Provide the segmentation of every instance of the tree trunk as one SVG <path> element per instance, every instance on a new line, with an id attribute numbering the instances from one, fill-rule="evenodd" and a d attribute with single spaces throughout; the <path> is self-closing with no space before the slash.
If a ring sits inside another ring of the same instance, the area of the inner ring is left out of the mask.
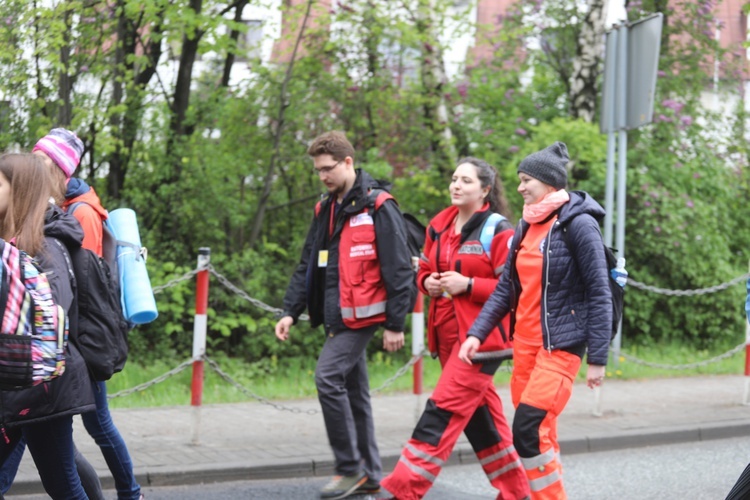
<path id="1" fill-rule="evenodd" d="M 149 23 L 149 41 L 143 49 L 148 56 L 148 62 L 137 72 L 133 61 L 140 39 L 139 31 L 143 28 L 126 17 L 123 0 L 119 0 L 118 9 L 121 14 L 118 20 L 113 76 L 113 85 L 112 106 L 119 106 L 125 99 L 126 111 L 121 114 L 113 114 L 110 123 L 118 139 L 116 149 L 108 156 L 109 172 L 109 195 L 116 200 L 120 199 L 128 169 L 128 165 L 141 123 L 143 91 L 156 73 L 156 68 L 162 53 L 161 40 L 155 41 L 156 35 L 162 31 L 164 10 L 156 14 L 154 21 Z M 132 74 L 134 84 L 128 94 L 124 93 L 122 80 Z"/>
<path id="2" fill-rule="evenodd" d="M 59 73 L 59 90 L 58 88 L 59 104 L 57 122 L 59 126 L 69 127 L 72 120 L 72 105 L 71 101 L 72 85 L 70 74 L 70 56 L 71 46 L 70 33 L 71 29 L 70 22 L 70 11 L 65 8 L 64 17 L 64 22 L 66 29 L 63 35 L 63 42 L 60 51 L 60 55 L 61 69 Z"/>
<path id="3" fill-rule="evenodd" d="M 263 223 L 273 183 L 273 179 L 275 174 L 275 167 L 278 160 L 281 137 L 283 132 L 285 112 L 286 108 L 290 105 L 287 89 L 292 76 L 292 72 L 298 50 L 308 22 L 314 0 L 308 0 L 305 13 L 302 22 L 287 69 L 284 80 L 281 87 L 278 113 L 276 117 L 276 128 L 274 136 L 274 148 L 264 180 L 264 184 L 253 221 L 251 233 L 249 237 L 248 244 L 249 248 L 253 248 L 257 243 Z"/>
<path id="4" fill-rule="evenodd" d="M 382 37 L 377 33 L 381 30 L 377 25 L 378 20 L 377 13 L 377 7 L 374 0 L 369 0 L 366 5 L 364 15 L 364 28 L 366 32 L 364 43 L 366 49 L 368 78 L 367 83 L 368 90 L 371 90 L 380 84 L 379 72 L 380 62 L 380 56 L 379 45 Z M 366 151 L 379 146 L 377 130 L 374 119 L 374 112 L 372 103 L 369 99 L 365 99 L 365 113 L 367 121 L 368 129 L 367 133 L 363 137 L 363 147 Z"/>
<path id="5" fill-rule="evenodd" d="M 179 178 L 182 168 L 181 160 L 177 156 L 176 146 L 182 137 L 189 136 L 193 133 L 193 127 L 185 123 L 190 100 L 193 67 L 196 59 L 200 40 L 205 32 L 197 29 L 191 36 L 187 34 L 183 36 L 179 65 L 175 87 L 174 97 L 171 106 L 170 132 L 167 144 L 167 156 L 172 159 L 173 170 L 170 177 L 167 181 L 175 181 Z M 190 0 L 189 5 L 196 15 L 201 14 L 203 0 Z"/>
<path id="6" fill-rule="evenodd" d="M 221 87 L 228 87 L 232 68 L 236 58 L 235 51 L 228 51 L 225 61 L 221 82 Z M 248 3 L 248 0 L 241 0 L 237 3 L 235 11 L 234 20 L 237 24 L 242 21 L 242 16 L 244 8 Z M 239 39 L 240 33 L 238 29 L 233 29 L 230 34 L 230 38 L 237 48 L 237 43 Z"/>
<path id="7" fill-rule="evenodd" d="M 123 97 L 123 87 L 122 74 L 125 63 L 125 47 L 128 42 L 126 27 L 126 15 L 124 11 L 123 0 L 118 0 L 117 5 L 117 10 L 120 14 L 117 20 L 113 70 L 112 99 L 111 103 L 112 107 L 117 107 L 121 104 Z M 109 167 L 108 179 L 109 183 L 109 194 L 114 200 L 119 200 L 122 186 L 119 179 L 124 176 L 122 172 L 124 161 L 122 147 L 118 144 L 108 159 Z M 121 137 L 121 126 L 122 118 L 119 113 L 113 113 L 110 119 L 110 125 L 115 135 Z"/>
<path id="8" fill-rule="evenodd" d="M 581 27 L 577 44 L 577 52 L 573 64 L 573 72 L 570 79 L 569 99 L 570 105 L 570 112 L 573 117 L 582 119 L 588 122 L 594 121 L 598 96 L 596 84 L 600 69 L 603 44 L 604 22 L 604 0 L 588 0 L 589 10 Z"/>
<path id="9" fill-rule="evenodd" d="M 420 69 L 424 91 L 426 99 L 423 108 L 424 123 L 430 132 L 430 147 L 432 156 L 431 163 L 437 167 L 440 173 L 447 174 L 457 159 L 453 142 L 453 135 L 449 121 L 449 110 L 443 92 L 443 87 L 447 81 L 442 50 L 435 29 L 433 20 L 434 0 L 420 0 L 417 15 L 417 29 L 422 41 L 422 51 L 423 55 Z"/>

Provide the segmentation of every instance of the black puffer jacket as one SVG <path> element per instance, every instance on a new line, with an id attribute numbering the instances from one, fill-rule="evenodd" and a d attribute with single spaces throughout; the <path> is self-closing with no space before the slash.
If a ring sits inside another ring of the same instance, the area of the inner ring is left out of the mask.
<path id="1" fill-rule="evenodd" d="M 54 298 L 65 310 L 69 317 L 70 329 L 65 372 L 60 377 L 33 387 L 17 391 L 0 391 L 0 425 L 10 427 L 23 424 L 39 422 L 57 417 L 82 413 L 95 409 L 94 398 L 88 373 L 85 362 L 72 341 L 75 336 L 76 311 L 75 280 L 65 246 L 80 246 L 83 236 L 83 231 L 75 218 L 62 212 L 58 207 L 51 207 L 46 214 L 45 227 L 45 247 L 36 259 L 43 271 L 47 274 Z"/>
<path id="2" fill-rule="evenodd" d="M 604 209 L 585 192 L 570 192 L 570 201 L 561 207 L 557 220 L 551 229 L 544 247 L 541 312 L 541 322 L 545 349 L 573 349 L 580 346 L 588 346 L 588 364 L 606 365 L 611 332 L 612 312 L 607 265 L 598 222 L 604 215 Z M 511 312 L 511 338 L 515 327 L 515 314 L 521 289 L 516 270 L 516 259 L 519 246 L 529 227 L 523 219 L 518 225 L 510 252 L 509 262 L 495 290 L 486 303 L 477 319 L 467 334 L 483 340 L 505 314 Z"/>

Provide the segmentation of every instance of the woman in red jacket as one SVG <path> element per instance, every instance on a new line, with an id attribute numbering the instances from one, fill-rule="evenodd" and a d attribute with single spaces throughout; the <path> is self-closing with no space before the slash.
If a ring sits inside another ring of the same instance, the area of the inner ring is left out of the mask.
<path id="1" fill-rule="evenodd" d="M 496 212 L 508 212 L 501 182 L 492 166 L 477 158 L 466 158 L 459 161 L 450 184 L 451 205 L 432 219 L 428 228 L 424 251 L 417 279 L 421 291 L 431 297 L 428 326 L 428 346 L 433 356 L 439 358 L 443 371 L 435 389 L 393 472 L 380 483 L 395 498 L 403 500 L 422 498 L 432 485 L 462 432 L 466 435 L 492 485 L 499 490 L 498 499 L 521 499 L 529 496 L 528 483 L 513 444 L 511 432 L 492 378 L 502 360 L 512 358 L 512 348 L 506 333 L 508 328 L 507 319 L 488 338 L 474 364 L 469 366 L 460 362 L 457 356 L 458 349 L 468 330 L 497 283 L 505 262 L 514 227 Z"/>

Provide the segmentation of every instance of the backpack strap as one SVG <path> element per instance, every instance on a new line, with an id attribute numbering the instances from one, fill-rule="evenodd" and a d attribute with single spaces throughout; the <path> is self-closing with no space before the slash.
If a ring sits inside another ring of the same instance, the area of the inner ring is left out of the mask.
<path id="1" fill-rule="evenodd" d="M 429 237 L 433 242 L 437 238 L 439 234 L 431 224 L 428 229 L 429 229 Z"/>
<path id="2" fill-rule="evenodd" d="M 2 258 L 4 266 L 4 283 L 8 285 L 7 291 L 3 293 L 4 303 L 5 307 L 2 318 L 2 332 L 15 332 L 21 319 L 21 307 L 24 301 L 26 290 L 23 281 L 23 276 L 25 253 L 21 251 L 13 245 L 5 243 L 2 252 Z"/>
<path id="3" fill-rule="evenodd" d="M 85 201 L 78 201 L 68 205 L 68 207 L 64 211 L 72 215 L 75 210 L 82 205 L 85 205 L 92 206 L 91 204 Z"/>
<path id="4" fill-rule="evenodd" d="M 73 213 L 77 208 L 83 204 L 87 204 L 88 203 L 82 201 L 78 201 L 69 205 L 66 210 L 66 212 L 72 215 Z"/>
<path id="5" fill-rule="evenodd" d="M 0 253 L 4 257 L 0 274 L 2 281 L 0 281 L 0 322 L 5 316 L 5 312 L 7 304 L 10 285 L 9 285 L 11 281 L 9 276 L 10 272 L 9 268 L 12 263 L 12 259 L 8 259 L 5 250 L 5 245 L 9 245 L 8 243 L 0 239 Z"/>
<path id="6" fill-rule="evenodd" d="M 75 211 L 76 209 L 82 205 L 87 205 L 93 208 L 93 206 L 89 203 L 85 201 L 78 201 L 68 205 L 68 206 L 65 210 L 65 212 L 70 214 L 72 215 Z M 107 219 L 103 219 L 102 221 L 103 225 Z M 104 211 L 108 213 L 106 210 Z"/>
<path id="7" fill-rule="evenodd" d="M 503 221 L 507 220 L 505 217 L 497 213 L 492 213 L 486 220 L 480 234 L 480 241 L 485 252 L 489 257 L 491 253 L 491 247 L 492 241 L 496 233 L 497 226 Z"/>
<path id="8" fill-rule="evenodd" d="M 377 195 L 375 199 L 374 206 L 375 210 L 377 210 L 388 200 L 394 200 L 395 203 L 395 198 L 389 193 L 385 191 L 382 191 Z"/>
<path id="9" fill-rule="evenodd" d="M 373 207 L 376 211 L 388 200 L 392 200 L 396 201 L 394 197 L 387 191 L 377 188 L 373 188 L 368 191 L 368 206 Z"/>

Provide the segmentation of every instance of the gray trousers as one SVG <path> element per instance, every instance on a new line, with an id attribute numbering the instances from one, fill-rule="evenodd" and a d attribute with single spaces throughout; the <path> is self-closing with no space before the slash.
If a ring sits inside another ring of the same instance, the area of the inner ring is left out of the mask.
<path id="1" fill-rule="evenodd" d="M 340 475 L 353 475 L 364 469 L 369 478 L 379 481 L 382 476 L 382 466 L 375 438 L 373 418 L 369 390 L 369 381 L 366 360 L 366 347 L 378 327 L 369 327 L 363 329 L 342 331 L 332 336 L 328 335 L 317 363 L 315 379 L 329 441 L 334 454 L 336 473 Z"/>

